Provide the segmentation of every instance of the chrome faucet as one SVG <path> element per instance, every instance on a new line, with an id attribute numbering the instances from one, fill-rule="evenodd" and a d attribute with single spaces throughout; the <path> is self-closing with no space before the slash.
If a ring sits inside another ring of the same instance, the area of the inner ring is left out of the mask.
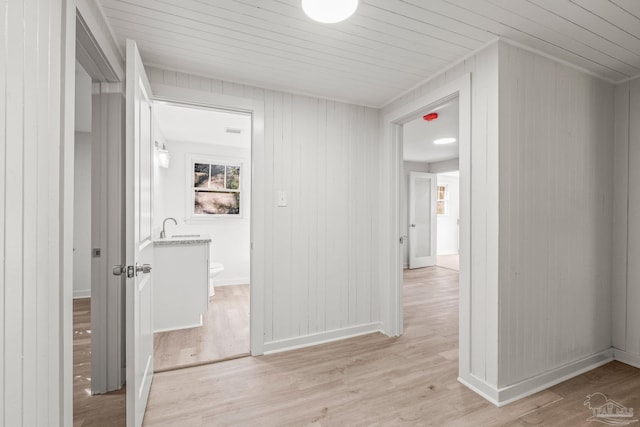
<path id="1" fill-rule="evenodd" d="M 169 217 L 163 221 L 163 225 L 162 230 L 160 234 L 160 238 L 165 238 L 166 236 L 165 229 L 166 223 L 168 220 L 172 220 L 176 226 L 177 224 L 177 222 L 175 218 Z"/>

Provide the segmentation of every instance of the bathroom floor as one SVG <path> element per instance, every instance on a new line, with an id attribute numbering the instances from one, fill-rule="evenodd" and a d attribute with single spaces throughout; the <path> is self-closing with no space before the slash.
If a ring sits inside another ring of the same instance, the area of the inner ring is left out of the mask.
<path id="1" fill-rule="evenodd" d="M 197 365 L 248 355 L 250 346 L 249 339 L 249 312 L 250 302 L 249 285 L 216 286 L 214 296 L 210 297 L 209 309 L 206 314 L 201 327 L 158 333 L 154 334 L 154 364 L 156 372 Z"/>

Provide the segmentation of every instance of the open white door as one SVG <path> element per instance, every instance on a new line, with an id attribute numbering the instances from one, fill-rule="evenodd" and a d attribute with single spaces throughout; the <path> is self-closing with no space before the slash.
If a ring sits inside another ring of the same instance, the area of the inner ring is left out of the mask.
<path id="1" fill-rule="evenodd" d="M 427 173 L 415 172 L 410 172 L 409 205 L 409 268 L 412 269 L 436 265 L 436 232 L 437 228 L 436 203 L 436 175 Z"/>
<path id="2" fill-rule="evenodd" d="M 152 214 L 153 132 L 153 118 L 150 86 L 135 42 L 128 39 L 126 61 L 126 180 L 126 268 L 124 272 L 127 276 L 126 309 L 126 363 L 127 427 L 137 427 L 142 425 L 153 374 L 153 335 L 152 288 L 153 276 L 150 272 L 153 256 L 152 229 Z"/>

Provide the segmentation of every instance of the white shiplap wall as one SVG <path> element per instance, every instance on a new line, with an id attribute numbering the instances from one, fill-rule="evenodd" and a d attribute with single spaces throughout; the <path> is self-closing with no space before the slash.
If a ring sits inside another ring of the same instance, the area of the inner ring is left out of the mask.
<path id="1" fill-rule="evenodd" d="M 66 342 L 70 345 L 71 324 L 61 317 L 59 248 L 60 242 L 60 186 L 63 161 L 73 171 L 73 155 L 61 158 L 61 80 L 63 67 L 69 67 L 67 75 L 73 84 L 74 60 L 62 62 L 64 42 L 62 38 L 62 18 L 67 11 L 65 2 L 57 0 L 0 1 L 0 136 L 0 260 L 0 278 L 1 282 L 0 305 L 0 426 L 61 425 L 61 394 L 69 391 L 62 388 L 62 375 L 72 376 L 61 360 L 59 339 L 65 328 L 69 328 Z M 67 141 L 73 142 L 73 118 L 72 113 L 63 132 L 68 132 Z M 68 285 L 68 304 L 71 304 L 71 287 Z M 73 89 L 68 100 L 73 105 Z"/>
<path id="2" fill-rule="evenodd" d="M 569 376 L 590 365 L 582 360 L 599 363 L 609 358 L 611 316 L 610 293 L 613 171 L 613 85 L 550 59 L 499 41 L 385 107 L 383 115 L 431 92 L 466 72 L 472 73 L 471 258 L 471 330 L 470 379 L 462 378 L 496 401 L 504 402 L 528 393 L 536 387 L 551 383 L 560 377 L 554 370 L 564 365 L 566 369 L 556 372 Z"/>
<path id="3" fill-rule="evenodd" d="M 610 298 L 613 161 L 613 85 L 543 57 L 501 42 L 500 61 L 500 277 L 499 386 L 505 387 L 594 355 L 610 348 L 611 313 Z"/>
<path id="4" fill-rule="evenodd" d="M 266 175 L 265 216 L 266 241 L 265 316 L 265 351 L 271 351 L 295 345 L 311 343 L 329 337 L 324 333 L 333 331 L 332 338 L 353 332 L 352 327 L 367 325 L 377 328 L 378 320 L 376 262 L 377 195 L 379 180 L 377 170 L 379 150 L 378 130 L 379 110 L 326 100 L 294 95 L 154 68 L 148 68 L 151 83 L 187 88 L 264 101 L 265 110 L 265 159 Z M 287 191 L 289 207 L 276 207 L 277 191 Z"/>
<path id="5" fill-rule="evenodd" d="M 640 304 L 640 266 L 637 261 L 640 257 L 640 119 L 640 78 L 616 87 L 615 100 L 615 113 L 616 123 L 615 128 L 614 195 L 614 219 L 612 261 L 613 268 L 612 281 L 612 337 L 617 359 L 640 367 L 640 312 L 637 308 Z"/>
<path id="6" fill-rule="evenodd" d="M 423 85 L 404 95 L 383 109 L 382 116 L 386 115 L 443 86 L 465 74 L 471 73 L 471 165 L 471 231 L 471 265 L 470 278 L 471 282 L 470 313 L 471 343 L 470 366 L 464 369 L 472 375 L 462 379 L 487 392 L 487 387 L 494 390 L 497 385 L 497 360 L 498 264 L 498 74 L 498 42 L 493 44 L 431 79 Z M 381 277 L 389 277 L 390 262 L 395 262 L 390 254 L 388 245 L 396 243 L 386 232 L 391 220 L 387 215 L 393 215 L 389 210 L 391 195 L 382 193 L 380 199 L 382 242 L 389 242 L 381 246 Z M 391 147 L 384 145 L 382 155 L 382 171 L 388 166 L 388 159 L 392 158 Z M 381 285 L 381 295 L 389 295 L 389 283 L 385 281 Z M 388 313 L 383 309 L 382 314 L 383 321 L 387 322 Z M 382 176 L 383 182 L 390 182 L 391 176 Z"/>

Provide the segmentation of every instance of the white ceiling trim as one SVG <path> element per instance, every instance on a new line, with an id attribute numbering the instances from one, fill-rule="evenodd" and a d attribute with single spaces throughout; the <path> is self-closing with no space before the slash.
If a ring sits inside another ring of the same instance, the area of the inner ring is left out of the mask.
<path id="1" fill-rule="evenodd" d="M 404 91 L 398 95 L 385 102 L 380 106 L 376 108 L 382 109 L 415 90 L 427 84 L 431 81 L 437 78 L 448 71 L 463 63 L 470 58 L 479 53 L 479 52 L 505 38 L 499 36 L 494 38 L 478 48 L 451 64 L 444 68 L 440 71 L 432 75 L 410 88 Z"/>
<path id="2" fill-rule="evenodd" d="M 145 66 L 151 68 L 188 75 L 211 80 L 216 80 L 243 86 L 248 86 L 253 88 L 282 93 L 335 102 L 350 105 L 355 105 L 367 108 L 380 109 L 383 107 L 381 106 L 364 103 L 354 104 L 354 102 L 349 100 L 325 96 L 320 96 L 317 94 L 292 90 L 288 88 L 279 87 L 276 85 L 267 85 L 225 78 L 211 74 L 207 74 L 182 70 L 172 67 L 152 62 L 143 61 Z"/>
<path id="3" fill-rule="evenodd" d="M 636 76 L 621 80 L 615 80 L 599 74 L 591 70 L 589 70 L 581 66 L 555 56 L 524 44 L 505 37 L 499 39 L 513 46 L 536 54 L 542 56 L 566 66 L 613 84 L 618 84 L 630 79 L 634 79 L 640 77 L 640 76 Z"/>

